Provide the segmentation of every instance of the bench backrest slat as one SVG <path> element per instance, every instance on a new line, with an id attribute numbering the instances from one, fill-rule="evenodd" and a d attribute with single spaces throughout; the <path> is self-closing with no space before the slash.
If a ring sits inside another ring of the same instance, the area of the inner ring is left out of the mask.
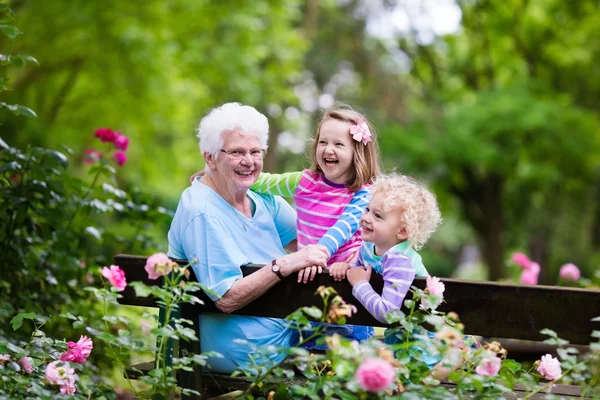
<path id="1" fill-rule="evenodd" d="M 553 329 L 561 337 L 575 344 L 590 344 L 592 330 L 600 330 L 600 322 L 591 322 L 592 318 L 600 316 L 600 291 L 548 286 L 530 286 L 450 279 L 441 279 L 445 285 L 445 303 L 440 307 L 441 311 L 458 313 L 467 333 L 490 337 L 509 338 L 539 341 L 548 338 L 538 332 L 545 328 Z M 297 283 L 294 276 L 286 279 L 272 288 L 264 295 L 234 313 L 238 315 L 283 318 L 302 306 L 322 306 L 321 299 L 315 295 L 316 289 L 322 285 L 333 287 L 344 300 L 357 306 L 359 312 L 348 319 L 348 323 L 360 325 L 384 326 L 370 315 L 352 295 L 351 287 L 346 281 L 336 282 L 328 275 L 322 274 L 306 285 Z M 150 284 L 161 284 L 160 280 L 149 281 L 144 268 L 146 257 L 117 255 L 114 262 L 126 272 L 128 281 L 140 280 Z M 137 298 L 130 287 L 123 292 L 122 304 L 146 306 L 154 306 L 152 298 Z M 197 307 L 199 312 L 220 312 L 203 292 L 201 298 L 206 305 Z M 373 274 L 370 285 L 380 294 L 384 283 L 380 275 Z M 243 266 L 242 271 L 245 276 L 255 272 L 260 266 Z M 425 278 L 415 278 L 414 286 L 425 289 Z M 178 260 L 182 265 L 187 262 Z"/>

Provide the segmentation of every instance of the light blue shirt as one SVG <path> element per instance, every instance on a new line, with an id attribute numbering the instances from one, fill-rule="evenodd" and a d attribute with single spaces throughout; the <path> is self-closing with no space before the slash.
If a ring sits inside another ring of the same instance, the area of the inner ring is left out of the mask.
<path id="1" fill-rule="evenodd" d="M 214 302 L 222 297 L 242 275 L 240 266 L 250 263 L 268 263 L 285 254 L 283 247 L 296 238 L 296 213 L 282 198 L 247 191 L 247 195 L 254 204 L 254 214 L 250 219 L 228 204 L 223 198 L 197 178 L 183 193 L 171 225 L 168 235 L 170 257 L 197 261 L 191 265 L 199 282 L 209 289 L 208 295 Z M 231 373 L 239 367 L 248 368 L 249 346 L 233 342 L 237 339 L 246 340 L 256 345 L 275 345 L 290 346 L 291 331 L 283 319 L 264 318 L 218 314 L 200 314 L 200 343 L 202 352 L 213 351 L 223 354 L 224 358 L 211 358 L 208 362 L 211 370 L 220 373 Z M 284 358 L 282 354 L 273 354 L 272 360 L 278 362 Z"/>

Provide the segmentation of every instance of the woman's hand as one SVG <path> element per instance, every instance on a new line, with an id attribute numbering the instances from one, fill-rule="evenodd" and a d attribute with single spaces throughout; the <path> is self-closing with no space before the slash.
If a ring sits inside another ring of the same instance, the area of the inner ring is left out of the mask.
<path id="1" fill-rule="evenodd" d="M 298 283 L 302 282 L 306 284 L 308 280 L 313 281 L 317 273 L 320 274 L 323 272 L 323 267 L 314 265 L 301 270 L 300 270 L 298 274 Z M 325 262 L 329 259 L 330 255 L 326 247 L 322 245 L 317 244 L 315 245 L 319 250 L 323 251 L 326 256 Z"/>
<path id="2" fill-rule="evenodd" d="M 346 276 L 350 284 L 354 286 L 359 282 L 364 280 L 369 281 L 371 276 L 372 270 L 371 266 L 367 265 L 367 267 L 360 266 L 351 268 L 346 272 Z"/>
<path id="3" fill-rule="evenodd" d="M 294 253 L 286 255 L 277 259 L 277 264 L 281 267 L 281 271 L 284 276 L 288 276 L 295 272 L 303 270 L 310 267 L 312 274 L 312 267 L 314 267 L 315 273 L 320 268 L 326 268 L 327 264 L 327 260 L 329 257 L 328 253 L 316 245 L 309 245 Z M 306 282 L 309 279 L 308 274 L 304 274 Z"/>
<path id="4" fill-rule="evenodd" d="M 305 268 L 299 271 L 298 276 L 298 283 L 302 282 L 306 284 L 308 280 L 313 281 L 317 273 L 321 275 L 323 268 L 320 266 L 313 266 Z"/>
<path id="5" fill-rule="evenodd" d="M 344 279 L 346 277 L 346 273 L 350 267 L 348 263 L 344 262 L 337 262 L 335 263 L 329 267 L 329 275 L 332 276 L 335 281 L 340 281 Z"/>

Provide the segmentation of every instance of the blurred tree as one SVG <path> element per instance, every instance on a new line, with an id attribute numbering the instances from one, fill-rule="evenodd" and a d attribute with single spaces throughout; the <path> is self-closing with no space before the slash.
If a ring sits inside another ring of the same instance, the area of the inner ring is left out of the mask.
<path id="1" fill-rule="evenodd" d="M 35 54 L 40 62 L 40 67 L 9 71 L 14 92 L 9 97 L 10 102 L 31 105 L 40 115 L 36 121 L 21 121 L 2 114 L 0 120 L 3 125 L 2 137 L 10 145 L 22 147 L 27 143 L 55 147 L 65 143 L 78 151 L 92 144 L 90 132 L 101 125 L 117 129 L 131 137 L 130 161 L 138 165 L 125 175 L 129 181 L 143 182 L 146 187 L 175 203 L 190 174 L 202 167 L 194 131 L 200 117 L 212 107 L 227 101 L 240 101 L 265 111 L 269 104 L 296 102 L 291 83 L 301 69 L 305 45 L 299 25 L 301 14 L 299 1 L 282 2 L 271 0 L 219 2 L 205 1 L 188 2 L 184 0 L 131 2 L 108 0 L 100 3 L 80 0 L 43 2 L 13 1 L 20 26 L 26 26 L 27 34 L 16 40 L 13 49 L 25 54 Z M 0 43 L 3 47 L 10 47 L 10 43 Z"/>

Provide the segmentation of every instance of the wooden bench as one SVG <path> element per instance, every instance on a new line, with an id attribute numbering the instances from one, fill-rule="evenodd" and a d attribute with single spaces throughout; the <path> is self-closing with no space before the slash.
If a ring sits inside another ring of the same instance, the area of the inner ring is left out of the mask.
<path id="1" fill-rule="evenodd" d="M 441 279 L 445 285 L 445 302 L 439 309 L 444 312 L 455 311 L 465 326 L 465 333 L 491 338 L 497 338 L 541 341 L 548 338 L 539 332 L 546 327 L 557 332 L 558 336 L 583 349 L 590 343 L 592 330 L 600 330 L 600 323 L 590 321 L 600 315 L 600 291 L 550 286 L 530 286 L 450 279 Z M 291 276 L 279 283 L 258 299 L 233 313 L 237 315 L 283 318 L 302 306 L 322 306 L 321 299 L 313 294 L 320 285 L 331 286 L 347 301 L 357 306 L 358 312 L 346 321 L 352 324 L 381 327 L 385 326 L 372 317 L 352 296 L 351 287 L 346 281 L 336 282 L 324 273 L 305 285 L 299 284 Z M 196 370 L 178 375 L 180 386 L 197 390 L 202 393 L 213 393 L 219 390 L 224 392 L 242 388 L 248 384 L 242 379 L 222 375 L 205 373 Z M 113 262 L 123 269 L 129 281 L 141 281 L 151 285 L 161 284 L 160 280 L 149 280 L 144 269 L 146 257 L 126 255 L 116 255 Z M 518 361 L 539 359 L 544 353 L 555 353 L 555 347 L 543 343 L 532 345 L 503 341 L 509 357 Z M 203 293 L 200 297 L 205 305 L 183 305 L 182 317 L 193 321 L 197 330 L 199 312 L 220 313 L 213 302 Z M 125 305 L 157 307 L 153 299 L 137 297 L 133 289 L 128 286 L 119 302 Z M 581 396 L 579 388 L 566 385 L 556 385 L 552 393 L 565 396 Z M 374 274 L 370 282 L 376 291 L 381 292 L 383 281 L 380 275 Z M 182 343 L 177 344 L 190 352 L 200 352 L 199 343 Z M 251 265 L 242 267 L 242 271 L 245 277 L 262 266 Z M 153 369 L 153 362 L 135 366 L 140 371 Z M 416 278 L 414 285 L 424 290 L 426 281 L 422 278 Z M 186 265 L 187 261 L 177 260 L 181 264 Z"/>

